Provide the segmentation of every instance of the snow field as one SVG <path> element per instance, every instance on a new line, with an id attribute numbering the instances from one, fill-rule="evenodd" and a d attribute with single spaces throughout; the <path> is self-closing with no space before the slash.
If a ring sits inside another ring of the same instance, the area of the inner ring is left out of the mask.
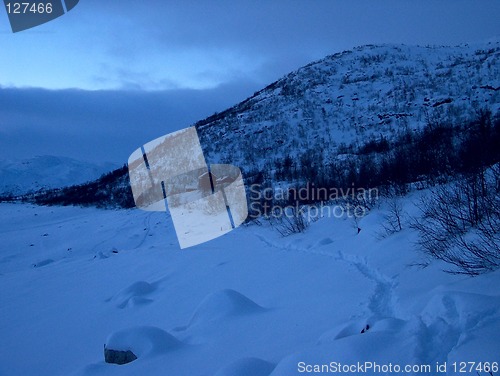
<path id="1" fill-rule="evenodd" d="M 0 334 L 0 375 L 169 375 L 264 376 L 299 375 L 298 362 L 313 364 L 371 362 L 399 364 L 434 364 L 441 361 L 500 361 L 500 273 L 496 272 L 473 278 L 445 274 L 437 261 L 424 269 L 413 266 L 421 258 L 412 245 L 416 235 L 406 226 L 401 232 L 384 238 L 379 236 L 385 210 L 383 205 L 359 221 L 360 234 L 350 220 L 325 218 L 313 223 L 306 233 L 283 238 L 266 224 L 243 226 L 222 237 L 188 250 L 179 250 L 171 222 L 165 213 L 150 213 L 133 210 L 107 210 L 3 204 L 0 208 Z M 103 345 L 134 351 L 138 357 L 137 361 L 121 366 L 104 363 Z M 414 214 L 411 196 L 404 201 L 407 212 Z"/>

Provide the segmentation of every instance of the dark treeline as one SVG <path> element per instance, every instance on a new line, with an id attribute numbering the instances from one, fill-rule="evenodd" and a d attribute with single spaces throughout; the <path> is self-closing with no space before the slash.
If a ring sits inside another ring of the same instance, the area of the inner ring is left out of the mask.
<path id="1" fill-rule="evenodd" d="M 45 190 L 20 197 L 11 197 L 10 200 L 29 202 L 41 205 L 63 205 L 94 206 L 102 208 L 130 208 L 135 206 L 129 182 L 128 169 L 126 165 L 109 173 L 105 174 L 95 181 L 91 182 L 64 188 Z M 9 199 L 4 198 L 4 201 L 9 201 Z"/>

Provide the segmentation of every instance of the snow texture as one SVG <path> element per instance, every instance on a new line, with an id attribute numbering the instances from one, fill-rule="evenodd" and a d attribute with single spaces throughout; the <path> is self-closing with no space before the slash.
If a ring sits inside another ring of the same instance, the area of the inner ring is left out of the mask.
<path id="1" fill-rule="evenodd" d="M 321 364 L 366 361 L 399 364 L 432 364 L 447 361 L 498 361 L 500 352 L 500 272 L 494 272 L 473 278 L 442 273 L 442 264 L 435 262 L 423 269 L 409 266 L 418 262 L 420 257 L 411 244 L 417 235 L 409 228 L 380 239 L 381 222 L 386 212 L 384 205 L 372 211 L 357 224 L 362 228 L 360 234 L 350 219 L 323 218 L 311 224 L 307 232 L 283 238 L 267 224 L 244 226 L 222 237 L 183 252 L 178 249 L 172 223 L 165 213 L 152 213 L 135 210 L 104 210 L 69 207 L 40 207 L 17 204 L 1 204 L 0 209 L 0 284 L 0 330 L 3 340 L 0 345 L 0 375 L 183 375 L 280 376 L 299 375 L 298 363 Z M 109 349 L 134 352 L 138 360 L 119 366 L 103 362 L 103 344 Z M 417 193 L 403 200 L 405 211 L 414 214 Z"/>

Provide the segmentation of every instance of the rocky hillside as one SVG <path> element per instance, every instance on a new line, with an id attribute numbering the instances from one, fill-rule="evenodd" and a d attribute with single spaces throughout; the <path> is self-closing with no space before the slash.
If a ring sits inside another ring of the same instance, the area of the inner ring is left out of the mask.
<path id="1" fill-rule="evenodd" d="M 288 156 L 298 162 L 301 155 L 312 156 L 323 163 L 331 162 L 350 145 L 360 146 L 383 136 L 390 139 L 403 130 L 420 128 L 427 124 L 440 122 L 458 124 L 474 118 L 480 109 L 490 109 L 495 115 L 500 107 L 500 42 L 479 47 L 420 47 L 398 46 L 367 46 L 329 56 L 289 74 L 236 106 L 196 124 L 210 164 L 222 161 L 250 169 L 272 169 L 274 162 Z"/>

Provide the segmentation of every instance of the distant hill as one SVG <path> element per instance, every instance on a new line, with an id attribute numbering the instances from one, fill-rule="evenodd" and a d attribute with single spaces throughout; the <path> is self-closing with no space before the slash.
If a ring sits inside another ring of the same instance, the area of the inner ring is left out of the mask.
<path id="1" fill-rule="evenodd" d="M 59 188 L 87 182 L 95 180 L 105 173 L 116 169 L 118 165 L 110 163 L 104 163 L 96 164 L 78 161 L 74 159 L 64 157 L 46 156 L 38 156 L 33 158 L 21 160 L 13 161 L 4 160 L 0 161 L 0 194 L 5 195 L 20 195 L 46 189 Z"/>

